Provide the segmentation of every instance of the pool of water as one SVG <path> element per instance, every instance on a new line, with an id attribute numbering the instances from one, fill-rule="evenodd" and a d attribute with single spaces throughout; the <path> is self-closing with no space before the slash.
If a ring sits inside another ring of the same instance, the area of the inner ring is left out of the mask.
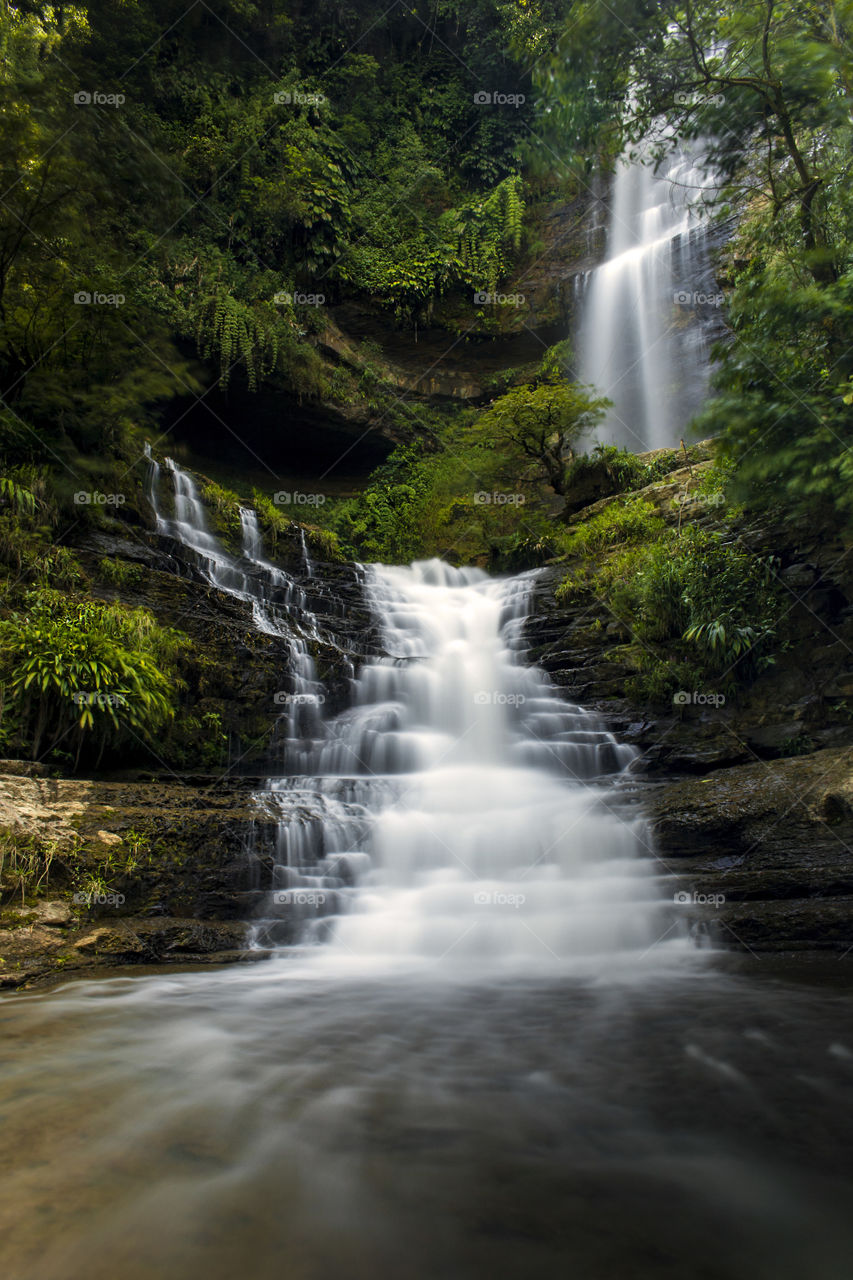
<path id="1" fill-rule="evenodd" d="M 713 963 L 658 971 L 637 964 L 606 977 L 412 972 L 355 974 L 300 960 L 299 954 L 264 964 L 214 972 L 117 977 L 0 999 L 0 1117 L 5 1138 L 0 1169 L 0 1268 L 6 1280 L 236 1280 L 432 1279 L 463 1280 L 557 1274 L 592 1280 L 657 1277 L 685 1280 L 848 1280 L 853 1244 L 851 1167 L 853 1050 L 848 983 L 792 980 L 771 966 L 740 974 Z"/>

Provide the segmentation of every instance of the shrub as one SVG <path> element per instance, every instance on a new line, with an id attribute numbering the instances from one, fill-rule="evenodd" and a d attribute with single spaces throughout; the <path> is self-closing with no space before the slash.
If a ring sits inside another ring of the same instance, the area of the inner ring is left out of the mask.
<path id="1" fill-rule="evenodd" d="M 141 566 L 119 558 L 103 558 L 98 565 L 98 571 L 102 578 L 119 588 L 128 588 L 137 586 L 141 582 L 143 575 L 143 570 Z"/>
<path id="2" fill-rule="evenodd" d="M 614 502 L 591 518 L 565 531 L 562 536 L 562 548 L 568 556 L 581 555 L 620 544 L 631 544 L 643 542 L 653 538 L 664 530 L 665 525 L 653 504 L 636 499 L 623 502 Z"/>
<path id="3" fill-rule="evenodd" d="M 34 759 L 66 742 L 76 749 L 75 766 L 83 753 L 97 753 L 97 764 L 106 748 L 151 743 L 153 735 L 174 715 L 177 679 L 174 667 L 178 654 L 190 643 L 181 633 L 160 627 L 148 611 L 67 598 L 50 589 L 32 591 L 25 597 L 26 610 L 0 622 L 0 671 L 5 715 L 11 715 L 16 738 Z"/>

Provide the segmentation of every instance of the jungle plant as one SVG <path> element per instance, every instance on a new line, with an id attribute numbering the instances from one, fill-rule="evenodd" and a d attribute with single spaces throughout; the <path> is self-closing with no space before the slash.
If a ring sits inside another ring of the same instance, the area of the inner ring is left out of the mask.
<path id="1" fill-rule="evenodd" d="M 174 715 L 177 686 L 176 659 L 189 643 L 181 633 L 161 628 L 146 610 L 66 598 L 54 590 L 46 589 L 29 592 L 25 600 L 25 610 L 0 622 L 0 664 L 6 707 L 16 715 L 21 746 L 28 749 L 35 760 L 67 739 L 76 748 L 75 765 L 86 746 L 100 758 L 108 745 L 144 745 Z"/>

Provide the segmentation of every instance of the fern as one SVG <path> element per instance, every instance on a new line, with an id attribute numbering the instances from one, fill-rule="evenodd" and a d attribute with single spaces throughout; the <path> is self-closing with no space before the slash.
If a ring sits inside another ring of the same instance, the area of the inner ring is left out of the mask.
<path id="1" fill-rule="evenodd" d="M 265 324 L 251 307 L 223 289 L 199 304 L 197 324 L 197 341 L 200 353 L 204 358 L 217 357 L 220 368 L 220 383 L 223 389 L 227 388 L 233 367 L 240 362 L 244 365 L 250 391 L 256 390 L 260 379 L 269 374 L 276 365 L 279 353 L 278 336 L 274 325 Z"/>

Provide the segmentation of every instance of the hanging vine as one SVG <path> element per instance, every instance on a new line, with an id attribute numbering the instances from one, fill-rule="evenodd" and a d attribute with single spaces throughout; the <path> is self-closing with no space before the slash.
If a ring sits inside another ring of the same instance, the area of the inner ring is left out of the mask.
<path id="1" fill-rule="evenodd" d="M 223 290 L 203 300 L 199 306 L 197 324 L 197 341 L 200 353 L 204 358 L 217 357 L 220 367 L 220 385 L 226 389 L 233 369 L 239 363 L 244 364 L 249 390 L 256 390 L 260 379 L 269 374 L 277 363 L 279 351 L 278 337 L 274 325 L 268 324 L 250 306 Z"/>
<path id="2" fill-rule="evenodd" d="M 470 282 L 474 287 L 494 290 L 498 282 L 507 273 L 511 254 L 520 247 L 525 206 L 523 195 L 523 181 L 517 173 L 506 178 L 485 198 L 471 202 L 444 215 L 445 230 L 450 236 Z"/>

